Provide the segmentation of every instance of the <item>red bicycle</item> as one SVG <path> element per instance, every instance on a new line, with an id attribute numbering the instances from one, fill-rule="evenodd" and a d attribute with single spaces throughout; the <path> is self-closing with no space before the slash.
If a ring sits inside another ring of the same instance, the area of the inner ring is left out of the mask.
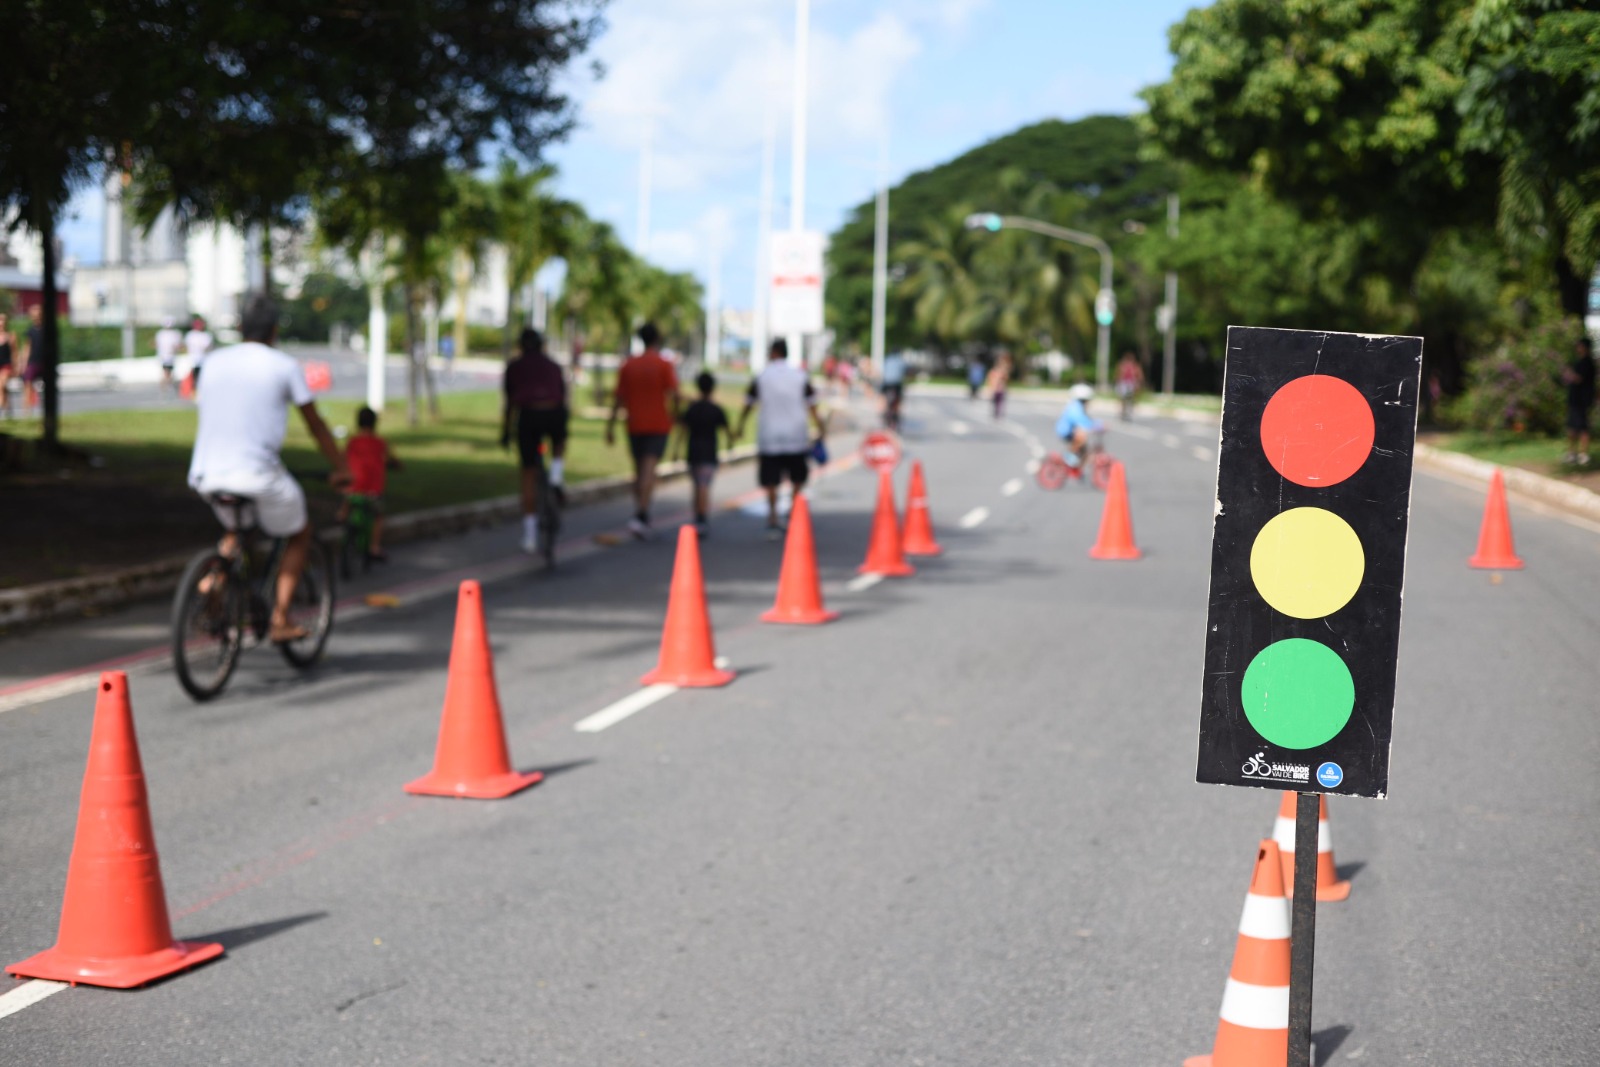
<path id="1" fill-rule="evenodd" d="M 1090 434 L 1080 463 L 1073 466 L 1062 452 L 1052 452 L 1041 460 L 1036 475 L 1037 482 L 1041 488 L 1048 490 L 1059 490 L 1070 480 L 1082 480 L 1087 469 L 1090 484 L 1096 489 L 1104 491 L 1109 483 L 1112 468 L 1116 461 L 1104 450 L 1104 431 L 1097 431 Z"/>

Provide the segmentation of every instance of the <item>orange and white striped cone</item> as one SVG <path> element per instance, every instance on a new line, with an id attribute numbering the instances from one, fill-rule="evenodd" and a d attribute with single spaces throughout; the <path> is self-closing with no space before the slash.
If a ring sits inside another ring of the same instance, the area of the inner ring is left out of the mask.
<path id="1" fill-rule="evenodd" d="M 1186 1058 L 1183 1067 L 1286 1067 L 1288 1052 L 1288 1033 L 1291 923 L 1289 904 L 1284 894 L 1279 850 L 1274 840 L 1262 840 L 1241 919 L 1238 940 L 1221 1007 L 1219 1024 L 1212 1054 Z"/>
<path id="2" fill-rule="evenodd" d="M 1351 889 L 1350 881 L 1339 881 L 1333 853 L 1326 795 L 1320 799 L 1318 834 L 1318 858 L 1316 900 L 1320 902 L 1331 902 L 1347 900 Z M 1293 897 L 1295 850 L 1296 792 L 1285 792 L 1274 826 L 1274 839 L 1278 846 L 1282 862 L 1283 880 L 1287 896 Z"/>

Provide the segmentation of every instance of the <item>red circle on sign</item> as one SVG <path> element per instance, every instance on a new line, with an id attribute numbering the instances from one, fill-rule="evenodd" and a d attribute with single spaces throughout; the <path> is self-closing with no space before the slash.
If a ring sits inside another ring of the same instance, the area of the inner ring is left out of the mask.
<path id="1" fill-rule="evenodd" d="M 882 431 L 876 431 L 867 435 L 863 440 L 860 448 L 862 460 L 866 465 L 875 470 L 892 472 L 897 466 L 901 457 L 900 447 L 894 436 Z"/>
<path id="2" fill-rule="evenodd" d="M 1337 376 L 1314 374 L 1292 380 L 1280 388 L 1269 401 L 1262 416 L 1260 435 L 1265 456 L 1280 475 L 1292 482 L 1309 487 L 1325 487 L 1340 483 L 1360 469 L 1371 452 L 1375 437 L 1374 417 L 1369 403 L 1355 387 Z"/>

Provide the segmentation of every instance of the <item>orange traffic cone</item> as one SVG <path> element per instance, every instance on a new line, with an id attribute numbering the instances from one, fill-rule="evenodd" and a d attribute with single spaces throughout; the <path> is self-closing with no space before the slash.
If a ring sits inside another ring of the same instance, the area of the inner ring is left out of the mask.
<path id="1" fill-rule="evenodd" d="M 774 607 L 760 616 L 763 622 L 809 625 L 825 623 L 837 618 L 839 614 L 824 608 L 815 555 L 813 534 L 807 497 L 797 492 L 793 498 L 782 568 Z"/>
<path id="2" fill-rule="evenodd" d="M 1497 467 L 1492 473 L 1476 554 L 1469 559 L 1469 567 L 1487 569 L 1523 569 L 1524 563 L 1515 553 L 1502 472 Z"/>
<path id="3" fill-rule="evenodd" d="M 480 584 L 469 580 L 461 582 L 447 686 L 433 771 L 403 787 L 407 793 L 495 800 L 512 794 L 543 780 L 540 772 L 519 773 L 511 767 L 487 634 Z"/>
<path id="4" fill-rule="evenodd" d="M 118 671 L 101 674 L 75 838 L 69 864 L 56 946 L 5 969 L 15 976 L 117 988 L 134 988 L 223 954 L 222 944 L 174 941 L 156 851 L 125 673 Z"/>
<path id="5" fill-rule="evenodd" d="M 1288 1053 L 1288 1017 L 1290 966 L 1290 910 L 1283 891 L 1280 859 L 1276 842 L 1264 839 L 1260 846 L 1254 872 L 1241 919 L 1236 950 L 1222 1003 L 1218 1030 L 1212 1054 L 1186 1058 L 1183 1067 L 1285 1067 Z"/>
<path id="6" fill-rule="evenodd" d="M 186 400 L 193 400 L 195 395 L 194 374 L 192 372 L 184 374 L 179 380 L 178 389 L 180 398 Z"/>
<path id="7" fill-rule="evenodd" d="M 901 551 L 907 556 L 937 556 L 943 553 L 942 547 L 936 542 L 931 522 L 921 461 L 914 461 L 909 486 Z"/>
<path id="8" fill-rule="evenodd" d="M 1115 462 L 1112 467 L 1097 542 L 1088 553 L 1092 558 L 1102 560 L 1137 560 L 1143 555 L 1134 542 L 1124 469 L 1120 462 Z"/>
<path id="9" fill-rule="evenodd" d="M 1316 900 L 1320 902 L 1343 901 L 1349 897 L 1351 882 L 1339 880 L 1333 854 L 1326 796 L 1321 796 L 1320 803 L 1318 834 L 1318 856 Z M 1292 897 L 1294 878 L 1296 811 L 1296 793 L 1285 792 L 1275 821 L 1273 836 L 1279 848 L 1282 864 L 1282 874 L 1286 895 Z"/>
<path id="10" fill-rule="evenodd" d="M 676 559 L 657 667 L 641 679 L 643 685 L 666 684 L 681 687 L 715 687 L 728 684 L 735 676 L 734 672 L 716 668 L 713 633 L 707 607 L 696 530 L 685 524 L 680 529 Z"/>
<path id="11" fill-rule="evenodd" d="M 880 471 L 878 496 L 869 546 L 865 561 L 858 569 L 858 573 L 880 575 L 886 577 L 903 577 L 915 574 L 915 568 L 906 561 L 902 550 L 900 533 L 894 500 L 894 493 L 891 475 L 886 471 Z"/>

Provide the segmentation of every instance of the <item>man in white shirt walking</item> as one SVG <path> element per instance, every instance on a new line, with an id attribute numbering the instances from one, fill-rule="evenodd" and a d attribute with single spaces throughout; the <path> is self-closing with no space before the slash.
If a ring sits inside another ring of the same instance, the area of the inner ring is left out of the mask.
<path id="1" fill-rule="evenodd" d="M 244 342 L 214 351 L 206 357 L 205 388 L 198 402 L 198 426 L 188 483 L 201 494 L 225 493 L 252 498 L 257 525 L 268 536 L 285 539 L 270 627 L 270 641 L 282 643 L 305 637 L 305 629 L 289 621 L 288 609 L 306 563 L 312 535 L 303 490 L 282 464 L 279 453 L 284 439 L 289 407 L 297 408 L 309 432 L 333 470 L 332 481 L 336 488 L 350 482 L 348 467 L 334 439 L 317 410 L 298 361 L 271 346 L 276 342 L 278 307 L 264 294 L 253 294 L 247 301 L 241 324 Z M 237 534 L 230 529 L 219 548 L 225 555 L 238 551 Z M 212 505 L 225 527 L 233 522 L 232 509 Z"/>
<path id="2" fill-rule="evenodd" d="M 170 390 L 173 386 L 174 371 L 178 352 L 183 343 L 183 335 L 176 327 L 173 320 L 168 317 L 154 336 L 154 343 L 162 374 L 162 390 Z"/>
<path id="3" fill-rule="evenodd" d="M 786 476 L 795 492 L 802 490 L 808 480 L 811 443 L 807 422 L 809 418 L 821 440 L 825 435 L 825 425 L 816 406 L 814 389 L 805 369 L 788 364 L 786 340 L 780 338 L 772 342 L 768 365 L 751 383 L 734 437 L 741 438 L 752 410 L 759 404 L 760 412 L 757 436 L 758 452 L 758 480 L 768 497 L 768 534 L 775 539 L 781 532 L 777 511 L 778 488 Z"/>

